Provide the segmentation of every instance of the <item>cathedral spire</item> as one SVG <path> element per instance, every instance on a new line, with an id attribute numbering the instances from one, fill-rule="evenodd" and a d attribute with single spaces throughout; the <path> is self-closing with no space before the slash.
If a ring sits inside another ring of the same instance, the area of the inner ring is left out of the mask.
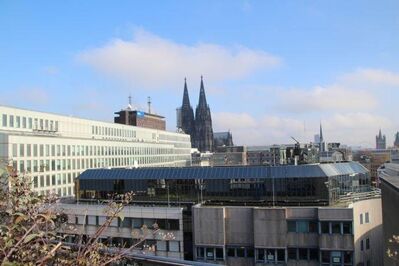
<path id="1" fill-rule="evenodd" d="M 320 123 L 320 142 L 323 142 L 323 138 L 322 125 L 320 121 Z"/>
<path id="2" fill-rule="evenodd" d="M 203 77 L 201 74 L 200 94 L 199 97 L 199 104 L 197 104 L 201 107 L 205 107 L 206 109 L 207 105 L 207 104 L 205 92 L 203 81 Z"/>
<path id="3" fill-rule="evenodd" d="M 185 106 L 190 107 L 190 103 L 188 91 L 187 86 L 186 77 L 184 80 L 184 88 L 183 99 L 182 106 Z"/>

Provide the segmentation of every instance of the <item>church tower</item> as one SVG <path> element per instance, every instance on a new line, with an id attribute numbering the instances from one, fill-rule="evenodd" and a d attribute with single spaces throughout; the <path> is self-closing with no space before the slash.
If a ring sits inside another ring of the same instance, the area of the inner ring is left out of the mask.
<path id="1" fill-rule="evenodd" d="M 211 114 L 210 109 L 207 103 L 203 81 L 203 77 L 201 75 L 201 81 L 199 98 L 199 102 L 196 108 L 195 117 L 195 130 L 194 147 L 198 148 L 199 152 L 213 151 L 213 134 Z"/>
<path id="2" fill-rule="evenodd" d="M 189 96 L 188 92 L 186 79 L 184 79 L 184 87 L 183 100 L 181 108 L 181 128 L 184 132 L 185 133 L 190 135 L 191 139 L 192 146 L 194 146 L 195 136 L 195 125 L 194 114 L 193 109 L 190 104 Z"/>
<path id="3" fill-rule="evenodd" d="M 386 136 L 381 134 L 381 130 L 380 128 L 379 133 L 376 137 L 376 149 L 386 149 Z"/>

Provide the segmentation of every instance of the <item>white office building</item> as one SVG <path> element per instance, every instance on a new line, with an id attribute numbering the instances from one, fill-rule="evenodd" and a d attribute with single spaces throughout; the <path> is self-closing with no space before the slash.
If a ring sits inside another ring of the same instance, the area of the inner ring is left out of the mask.
<path id="1" fill-rule="evenodd" d="M 25 173 L 31 176 L 33 188 L 40 194 L 45 194 L 53 192 L 61 196 L 74 196 L 74 180 L 80 173 L 89 168 L 151 167 L 156 166 L 186 166 L 191 164 L 191 144 L 189 135 L 145 128 L 78 118 L 11 107 L 0 106 L 0 159 L 9 161 L 19 173 Z"/>

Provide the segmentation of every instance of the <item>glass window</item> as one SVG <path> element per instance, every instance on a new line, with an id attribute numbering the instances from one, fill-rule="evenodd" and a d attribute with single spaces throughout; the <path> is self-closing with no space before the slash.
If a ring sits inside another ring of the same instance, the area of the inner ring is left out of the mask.
<path id="1" fill-rule="evenodd" d="M 332 263 L 341 263 L 341 252 L 337 251 L 332 251 L 331 253 Z"/>
<path id="2" fill-rule="evenodd" d="M 314 221 L 310 221 L 309 224 L 309 232 L 312 233 L 318 233 L 318 222 Z"/>
<path id="3" fill-rule="evenodd" d="M 214 249 L 212 248 L 206 248 L 206 259 L 209 260 L 214 260 Z"/>
<path id="4" fill-rule="evenodd" d="M 245 257 L 245 248 L 241 247 L 236 249 L 237 257 Z"/>
<path id="5" fill-rule="evenodd" d="M 369 223 L 369 214 L 367 211 L 365 214 L 365 223 Z"/>
<path id="6" fill-rule="evenodd" d="M 32 129 L 33 125 L 32 118 L 28 118 L 28 128 L 31 129 Z"/>
<path id="7" fill-rule="evenodd" d="M 287 249 L 288 253 L 288 259 L 291 260 L 297 260 L 297 249 L 295 248 L 289 248 Z"/>
<path id="8" fill-rule="evenodd" d="M 17 144 L 13 144 L 12 147 L 12 155 L 13 157 L 17 157 L 18 156 L 17 151 Z"/>
<path id="9" fill-rule="evenodd" d="M 265 254 L 264 249 L 257 249 L 257 261 L 261 261 L 263 262 L 265 258 Z"/>
<path id="10" fill-rule="evenodd" d="M 14 127 L 14 116 L 12 115 L 10 115 L 9 120 L 9 125 L 10 127 Z"/>
<path id="11" fill-rule="evenodd" d="M 308 258 L 308 249 L 304 248 L 299 248 L 298 250 L 299 260 L 307 260 Z"/>
<path id="12" fill-rule="evenodd" d="M 177 241 L 169 241 L 169 251 L 174 252 L 179 252 L 180 250 L 180 245 L 179 243 L 181 242 Z"/>
<path id="13" fill-rule="evenodd" d="M 21 123 L 20 116 L 16 116 L 16 128 L 20 128 L 21 127 Z"/>
<path id="14" fill-rule="evenodd" d="M 227 251 L 227 256 L 231 257 L 235 257 L 235 249 L 233 248 L 228 248 Z"/>
<path id="15" fill-rule="evenodd" d="M 33 179 L 34 188 L 37 188 L 38 186 L 38 177 L 36 176 L 34 176 Z"/>
<path id="16" fill-rule="evenodd" d="M 25 154 L 24 149 L 25 151 L 24 146 L 25 148 L 24 144 L 20 144 L 19 147 L 20 147 L 19 151 L 20 157 L 23 157 Z"/>
<path id="17" fill-rule="evenodd" d="M 346 234 L 352 234 L 352 222 L 343 222 L 343 233 Z"/>
<path id="18" fill-rule="evenodd" d="M 360 214 L 360 224 L 363 224 L 363 214 Z"/>
<path id="19" fill-rule="evenodd" d="M 204 248 L 202 247 L 197 247 L 197 258 L 204 258 Z M 157 244 L 158 251 L 159 250 L 163 251 L 161 250 L 163 249 L 159 249 L 159 244 Z M 157 241 L 159 242 L 163 242 L 167 243 L 164 241 Z"/>
<path id="20" fill-rule="evenodd" d="M 370 241 L 368 237 L 366 240 L 366 248 L 367 250 L 370 249 Z"/>
<path id="21" fill-rule="evenodd" d="M 22 120 L 22 128 L 26 128 L 27 126 L 27 121 L 26 117 L 23 117 Z"/>
<path id="22" fill-rule="evenodd" d="M 255 257 L 254 256 L 254 249 L 252 248 L 247 248 L 246 251 L 246 257 L 251 258 Z"/>
<path id="23" fill-rule="evenodd" d="M 306 221 L 297 221 L 297 229 L 298 231 L 296 232 L 303 233 L 307 233 L 308 231 L 308 222 Z"/>
<path id="24" fill-rule="evenodd" d="M 352 252 L 348 251 L 344 251 L 343 253 L 344 261 L 345 264 L 349 264 L 352 265 Z"/>
<path id="25" fill-rule="evenodd" d="M 296 232 L 296 221 L 287 221 L 287 226 L 288 232 Z"/>
<path id="26" fill-rule="evenodd" d="M 266 254 L 266 261 L 269 262 L 273 262 L 274 264 L 275 260 L 275 250 L 273 249 L 267 249 Z"/>
<path id="27" fill-rule="evenodd" d="M 277 261 L 280 262 L 285 262 L 285 250 L 283 249 L 277 249 Z"/>
<path id="28" fill-rule="evenodd" d="M 3 127 L 7 127 L 7 116 L 8 115 L 4 114 L 2 116 L 2 125 Z"/>
<path id="29" fill-rule="evenodd" d="M 364 244 L 363 240 L 361 240 L 360 244 L 360 248 L 362 252 L 364 249 Z"/>
<path id="30" fill-rule="evenodd" d="M 223 248 L 215 248 L 216 260 L 222 260 L 224 259 Z"/>
<path id="31" fill-rule="evenodd" d="M 341 227 L 339 222 L 332 222 L 332 233 L 335 234 L 340 234 L 341 232 Z"/>
<path id="32" fill-rule="evenodd" d="M 309 259 L 312 260 L 318 261 L 319 259 L 319 253 L 318 249 L 312 249 L 314 248 L 310 249 L 309 250 Z"/>
<path id="33" fill-rule="evenodd" d="M 133 228 L 141 228 L 142 226 L 142 219 L 138 218 L 134 218 L 133 221 Z"/>
<path id="34" fill-rule="evenodd" d="M 324 234 L 329 234 L 329 222 L 321 222 L 321 233 Z"/>
<path id="35" fill-rule="evenodd" d="M 330 263 L 330 251 L 321 251 L 321 259 L 322 261 L 320 262 L 325 263 Z"/>

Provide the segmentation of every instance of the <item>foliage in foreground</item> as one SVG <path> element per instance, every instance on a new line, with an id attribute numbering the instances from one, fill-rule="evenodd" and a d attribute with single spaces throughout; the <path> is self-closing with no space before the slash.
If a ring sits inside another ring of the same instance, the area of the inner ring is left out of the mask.
<path id="1" fill-rule="evenodd" d="M 76 243 L 71 245 L 64 242 L 64 237 L 57 233 L 57 229 L 64 228 L 71 229 L 67 223 L 67 217 L 56 208 L 57 197 L 53 195 L 39 195 L 32 191 L 29 176 L 18 175 L 9 167 L 0 167 L 1 186 L 0 191 L 0 265 L 106 265 L 119 262 L 123 259 L 127 252 L 131 251 L 135 245 L 127 249 L 113 249 L 112 253 L 103 251 L 109 251 L 106 246 L 98 241 L 100 236 L 110 225 L 113 220 L 119 217 L 123 219 L 120 214 L 124 206 L 132 200 L 133 195 L 129 193 L 122 196 L 118 201 L 109 202 L 104 214 L 107 218 L 104 224 L 99 227 L 95 234 L 83 239 L 83 232 L 77 232 L 78 237 Z M 73 230 L 78 231 L 75 227 Z"/>

